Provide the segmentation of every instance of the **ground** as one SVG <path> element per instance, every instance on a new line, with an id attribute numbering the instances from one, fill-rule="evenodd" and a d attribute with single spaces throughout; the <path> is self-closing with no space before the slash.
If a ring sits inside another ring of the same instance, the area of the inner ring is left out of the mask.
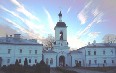
<path id="1" fill-rule="evenodd" d="M 105 72 L 97 71 L 90 70 L 84 69 L 72 68 L 67 68 L 65 69 L 72 70 L 73 70 L 79 73 L 116 73 L 116 69 L 110 70 Z M 59 71 L 54 68 L 51 68 L 51 69 L 50 73 L 63 73 Z"/>

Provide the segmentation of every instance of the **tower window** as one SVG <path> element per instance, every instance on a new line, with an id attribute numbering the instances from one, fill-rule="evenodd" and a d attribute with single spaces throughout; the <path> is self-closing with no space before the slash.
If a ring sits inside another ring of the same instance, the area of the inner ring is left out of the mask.
<path id="1" fill-rule="evenodd" d="M 63 40 L 63 32 L 61 30 L 60 35 L 60 40 Z"/>

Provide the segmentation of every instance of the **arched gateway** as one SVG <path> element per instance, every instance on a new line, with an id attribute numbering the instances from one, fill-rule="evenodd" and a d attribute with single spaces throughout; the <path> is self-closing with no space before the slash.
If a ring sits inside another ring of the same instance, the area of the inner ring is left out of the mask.
<path id="1" fill-rule="evenodd" d="M 60 56 L 59 59 L 59 66 L 64 67 L 65 65 L 65 57 L 64 56 Z"/>

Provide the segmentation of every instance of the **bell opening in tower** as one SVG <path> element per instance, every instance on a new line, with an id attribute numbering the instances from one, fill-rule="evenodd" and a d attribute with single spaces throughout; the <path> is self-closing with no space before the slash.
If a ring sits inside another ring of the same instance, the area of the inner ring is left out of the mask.
<path id="1" fill-rule="evenodd" d="M 63 40 L 63 32 L 61 30 L 60 35 L 60 40 Z"/>

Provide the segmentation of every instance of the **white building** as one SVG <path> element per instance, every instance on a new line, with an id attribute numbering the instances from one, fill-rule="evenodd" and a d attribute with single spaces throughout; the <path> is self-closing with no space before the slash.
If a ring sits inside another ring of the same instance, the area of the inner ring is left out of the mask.
<path id="1" fill-rule="evenodd" d="M 76 66 L 89 67 L 95 67 L 112 66 L 116 66 L 116 43 L 96 43 L 96 41 L 95 40 L 92 44 L 88 43 L 88 45 L 77 50 L 70 51 L 70 47 L 68 46 L 67 37 L 67 27 L 65 23 L 66 22 L 62 22 L 62 15 L 60 11 L 59 16 L 59 23 L 58 21 L 54 29 L 55 31 L 55 41 L 53 43 L 53 49 L 43 50 L 43 45 L 38 43 L 37 42 L 37 41 L 33 39 L 34 40 L 30 40 L 22 39 L 20 36 L 20 34 L 14 34 L 14 38 L 12 35 L 1 38 L 0 39 L 0 65 L 5 65 L 14 64 L 17 58 L 19 60 L 20 64 L 22 64 L 23 66 L 25 58 L 27 58 L 29 65 L 32 65 L 38 63 L 43 59 L 46 64 L 50 65 L 50 67 L 57 67 L 61 66 L 63 67 L 67 66 L 72 67 Z"/>
<path id="2" fill-rule="evenodd" d="M 67 27 L 65 23 L 66 22 L 62 22 L 62 15 L 60 11 L 59 16 L 59 23 L 58 21 L 54 29 L 55 31 L 55 42 L 53 44 L 53 49 L 52 50 L 44 51 L 43 52 L 43 59 L 49 66 L 50 64 L 50 67 L 65 66 L 69 66 L 70 59 L 69 61 L 68 57 L 69 59 L 69 49 L 70 49 L 68 45 L 67 38 Z"/>
<path id="3" fill-rule="evenodd" d="M 70 54 L 75 58 L 71 60 L 74 61 L 71 63 L 75 63 L 75 64 L 71 65 L 73 66 L 77 66 L 75 62 L 77 62 L 81 64 L 81 66 L 86 67 L 105 67 L 112 66 L 116 66 L 116 43 L 96 43 L 95 41 L 91 44 L 89 43 L 88 45 L 79 49 L 75 51 L 77 53 Z"/>
<path id="4" fill-rule="evenodd" d="M 1 67 L 3 65 L 15 64 L 16 59 L 18 59 L 21 65 L 22 64 L 23 66 L 25 58 L 27 58 L 29 66 L 30 65 L 32 65 L 37 63 L 38 61 L 39 63 L 42 58 L 42 46 L 43 48 L 42 44 L 39 44 L 35 41 L 37 40 L 31 39 L 33 40 L 22 39 L 20 36 L 20 34 L 14 34 L 14 38 L 11 34 L 8 38 L 8 35 L 5 37 L 0 38 L 0 63 Z"/>

